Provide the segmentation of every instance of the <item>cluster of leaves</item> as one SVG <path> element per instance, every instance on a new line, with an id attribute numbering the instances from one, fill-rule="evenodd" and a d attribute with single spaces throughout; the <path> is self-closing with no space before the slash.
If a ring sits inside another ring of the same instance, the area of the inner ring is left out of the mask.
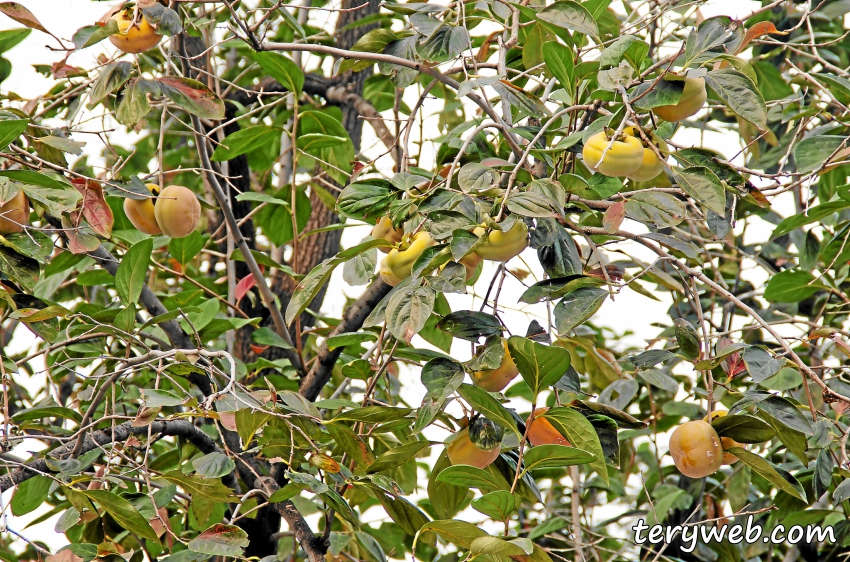
<path id="1" fill-rule="evenodd" d="M 744 22 L 721 16 L 697 21 L 695 11 L 663 4 L 560 0 L 550 3 L 388 3 L 347 21 L 359 8 L 344 1 L 337 33 L 266 0 L 258 6 L 180 1 L 178 11 L 148 0 L 138 6 L 166 41 L 143 55 L 105 57 L 96 70 L 73 67 L 65 60 L 38 68 L 56 81 L 49 94 L 27 103 L 8 92 L 0 112 L 0 202 L 24 192 L 33 210 L 25 231 L 0 236 L 4 436 L 2 490 L 16 488 L 8 509 L 15 518 L 38 511 L 71 543 L 47 557 L 49 562 L 162 559 L 195 562 L 218 556 L 364 560 L 483 557 L 494 562 L 598 559 L 771 560 L 781 556 L 833 560 L 850 548 L 848 461 L 848 273 L 850 48 L 841 20 L 846 1 L 817 6 L 768 2 Z M 618 531 L 642 517 L 649 523 L 723 525 L 752 514 L 766 535 L 778 525 L 819 524 L 835 529 L 835 542 L 793 545 L 709 543 L 687 553 L 678 543 L 641 547 Z M 667 140 L 674 151 L 665 172 L 647 183 L 595 174 L 579 158 L 583 144 L 602 130 L 619 133 L 628 125 Z M 204 231 L 179 239 L 141 234 L 122 210 L 125 199 L 150 197 L 150 182 L 181 184 L 195 191 L 205 207 Z M 737 462 L 700 481 L 681 477 L 667 455 L 663 435 L 718 408 L 729 412 L 711 423 L 719 435 L 738 441 Z M 339 232 L 384 217 L 408 233 L 428 231 L 436 243 L 414 260 L 410 275 L 390 289 L 375 273 L 380 251 L 390 243 L 369 236 L 340 251 Z M 627 292 L 669 305 L 669 321 L 634 349 L 592 320 L 604 303 Z M 441 439 L 484 417 L 503 430 L 496 461 L 484 468 L 450 464 Z M 508 231 L 521 220 L 529 228 L 529 251 L 511 263 L 477 268 L 471 278 L 461 262 L 487 241 L 475 229 Z M 89 163 L 77 134 L 90 113 L 142 133 L 132 149 L 106 142 L 102 166 Z M 662 79 L 671 72 L 705 80 L 709 104 L 692 119 L 676 124 L 658 120 L 651 110 L 680 102 L 684 83 Z M 27 8 L 5 1 L 0 11 L 30 29 L 0 31 L 0 51 L 7 52 L 33 31 L 50 34 Z M 469 384 L 468 375 L 500 367 L 508 353 L 521 375 L 500 394 Z M 348 286 L 369 286 L 339 319 L 319 314 L 324 294 L 338 292 L 336 268 Z M 3 559 L 33 559 L 45 550 L 11 519 L 16 535 L 0 539 Z M 530 445 L 527 415 L 545 404 L 543 416 L 571 445 Z M 109 21 L 79 29 L 70 42 L 55 39 L 70 54 L 96 45 L 117 30 Z M 741 155 L 682 144 L 696 129 L 741 143 Z M 427 97 L 440 116 L 414 145 L 409 134 Z M 358 113 L 371 122 L 387 150 L 361 149 Z M 19 443 L 42 438 L 48 448 L 31 459 L 17 458 Z M 4 347 L 27 332 L 37 336 L 33 350 L 15 355 Z M 29 392 L 20 379 L 36 374 L 43 365 L 51 384 Z M 506 319 L 518 304 L 528 320 L 519 328 Z M 479 310 L 459 304 L 467 294 L 484 297 Z M 293 533 L 262 526 L 283 516 Z M 233 192 L 224 200 L 209 186 L 218 181 Z M 472 359 L 459 360 L 462 341 L 472 345 Z M 235 215 L 243 230 L 237 234 L 223 218 Z M 399 380 L 420 380 L 413 395 Z M 335 48 L 353 30 L 360 39 Z M 264 290 L 278 297 L 273 315 Z"/>

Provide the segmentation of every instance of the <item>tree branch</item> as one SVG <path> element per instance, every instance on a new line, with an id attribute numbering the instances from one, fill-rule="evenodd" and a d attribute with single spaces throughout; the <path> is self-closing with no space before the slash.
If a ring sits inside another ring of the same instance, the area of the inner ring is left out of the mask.
<path id="1" fill-rule="evenodd" d="M 310 562 L 323 562 L 328 548 L 328 542 L 321 537 L 316 537 L 305 519 L 290 500 L 273 504 L 282 517 L 288 524 L 302 548 L 307 554 Z M 255 480 L 254 487 L 262 491 L 269 497 L 280 488 L 270 476 Z"/>
<path id="2" fill-rule="evenodd" d="M 341 321 L 331 332 L 328 336 L 357 331 L 362 327 L 363 323 L 382 299 L 391 291 L 392 287 L 379 278 L 373 281 L 360 298 L 346 310 Z M 330 350 L 325 341 L 320 348 L 312 368 L 301 382 L 299 392 L 309 400 L 315 401 L 324 386 L 330 379 L 333 368 L 343 348 Z"/>
<path id="3" fill-rule="evenodd" d="M 90 436 L 86 438 L 79 452 L 82 454 L 114 442 L 123 442 L 133 435 L 147 435 L 149 431 L 154 434 L 182 437 L 194 445 L 205 454 L 213 452 L 223 452 L 207 434 L 186 420 L 157 420 L 146 426 L 135 427 L 131 421 L 95 432 Z M 28 463 L 24 466 L 14 470 L 0 478 L 0 492 L 5 491 L 41 473 L 47 473 L 51 472 L 47 465 L 46 460 L 42 458 Z M 62 459 L 71 455 L 74 448 L 74 443 L 69 443 L 49 452 L 50 457 Z M 224 484 L 233 489 L 239 489 L 233 472 L 221 478 Z"/>

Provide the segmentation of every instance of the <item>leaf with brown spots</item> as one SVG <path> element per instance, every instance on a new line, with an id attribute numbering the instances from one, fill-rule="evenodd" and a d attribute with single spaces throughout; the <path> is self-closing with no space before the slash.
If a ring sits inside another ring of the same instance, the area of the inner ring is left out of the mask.
<path id="1" fill-rule="evenodd" d="M 12 19 L 24 25 L 29 28 L 35 29 L 43 32 L 52 35 L 40 22 L 32 13 L 29 9 L 16 2 L 4 2 L 0 4 L 0 11 Z"/>

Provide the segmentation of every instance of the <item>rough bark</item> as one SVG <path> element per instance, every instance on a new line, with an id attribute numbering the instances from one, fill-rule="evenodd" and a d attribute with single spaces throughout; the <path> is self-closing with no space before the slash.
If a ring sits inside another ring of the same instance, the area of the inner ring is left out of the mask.
<path id="1" fill-rule="evenodd" d="M 362 100 L 363 85 L 370 74 L 365 72 L 347 74 L 332 80 L 307 75 L 305 82 L 305 91 L 324 96 L 332 89 L 339 90 L 339 85 L 345 84 L 345 91 L 356 96 L 348 99 L 338 92 L 338 97 L 343 116 L 342 122 L 352 140 L 356 154 L 360 150 L 363 124 L 360 113 L 364 106 L 355 102 L 358 98 Z M 306 274 L 317 265 L 338 252 L 341 235 L 340 229 L 311 235 L 299 244 L 297 259 L 290 264 L 297 273 Z M 369 0 L 368 5 L 358 10 L 341 13 L 337 25 L 336 46 L 347 50 L 364 34 L 377 27 L 377 23 L 345 29 L 349 25 L 362 18 L 378 12 L 381 3 L 377 0 Z M 311 230 L 339 223 L 337 212 L 325 206 L 314 192 L 310 197 L 312 213 L 305 230 Z M 286 308 L 297 284 L 289 275 L 279 273 L 272 281 L 272 289 L 280 300 L 282 310 Z M 250 328 L 237 332 L 234 350 L 243 361 L 250 362 L 255 360 L 256 356 L 250 346 Z M 246 299 L 241 304 L 248 315 L 264 317 L 263 325 L 270 324 L 266 312 Z M 309 304 L 309 310 L 317 311 L 322 305 L 326 292 L 325 286 Z M 299 317 L 302 330 L 315 325 L 315 317 L 306 312 Z M 270 347 L 262 356 L 273 360 L 282 357 L 282 350 Z M 345 9 L 362 5 L 362 0 L 344 0 L 341 7 Z M 268 92 L 274 85 L 269 84 Z"/>

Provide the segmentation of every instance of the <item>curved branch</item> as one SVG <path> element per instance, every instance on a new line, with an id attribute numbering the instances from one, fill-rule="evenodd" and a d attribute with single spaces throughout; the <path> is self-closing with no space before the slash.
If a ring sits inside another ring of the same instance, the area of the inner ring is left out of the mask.
<path id="1" fill-rule="evenodd" d="M 341 321 L 331 332 L 328 336 L 357 331 L 362 327 L 363 323 L 382 299 L 391 291 L 392 287 L 379 278 L 372 282 L 360 298 L 346 310 Z M 299 392 L 312 402 L 316 399 L 324 386 L 330 379 L 334 365 L 342 351 L 342 347 L 330 350 L 325 341 L 320 348 L 312 368 L 301 382 Z"/>
<path id="2" fill-rule="evenodd" d="M 146 426 L 134 427 L 132 421 L 128 421 L 113 428 L 108 428 L 95 432 L 84 440 L 79 452 L 82 454 L 114 442 L 123 442 L 133 435 L 147 435 L 149 431 L 154 434 L 182 437 L 194 445 L 205 454 L 213 452 L 224 453 L 207 434 L 186 420 L 157 420 Z M 0 492 L 5 491 L 41 473 L 50 473 L 46 460 L 42 458 L 28 463 L 23 467 L 18 468 L 0 478 Z M 50 456 L 59 459 L 66 458 L 72 454 L 75 444 L 69 443 L 49 452 Z M 221 478 L 224 484 L 233 489 L 237 489 L 237 483 L 234 474 L 232 473 Z"/>

